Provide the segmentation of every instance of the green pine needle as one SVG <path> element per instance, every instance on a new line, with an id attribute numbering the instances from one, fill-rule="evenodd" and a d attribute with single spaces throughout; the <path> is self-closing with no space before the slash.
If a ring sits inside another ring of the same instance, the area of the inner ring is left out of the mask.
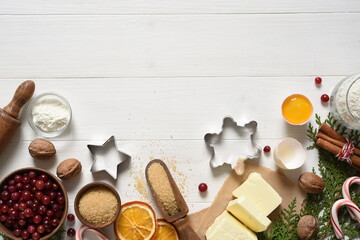
<path id="1" fill-rule="evenodd" d="M 296 212 L 296 199 L 293 200 L 287 208 L 282 211 L 279 218 L 273 222 L 272 227 L 266 232 L 257 234 L 260 240 L 294 240 L 298 239 L 296 232 L 296 228 L 299 218 L 304 215 L 313 215 L 318 219 L 319 225 L 319 231 L 315 239 L 319 240 L 323 239 L 336 240 L 330 221 L 330 211 L 334 202 L 343 197 L 341 193 L 343 182 L 349 177 L 357 175 L 360 173 L 345 163 L 337 160 L 332 154 L 316 146 L 315 141 L 315 137 L 318 132 L 317 128 L 323 123 L 319 115 L 315 114 L 315 119 L 316 127 L 311 124 L 308 125 L 307 134 L 312 143 L 307 149 L 318 149 L 318 158 L 319 156 L 318 167 L 319 171 L 325 183 L 325 190 L 319 194 L 308 194 L 306 202 L 298 215 Z M 350 239 L 359 239 L 360 233 L 360 226 L 356 221 L 351 219 L 346 209 L 342 207 L 339 211 L 339 221 L 344 234 Z M 350 131 L 336 121 L 330 113 L 329 113 L 325 122 L 342 135 L 346 136 L 358 146 L 360 146 L 360 132 L 353 130 Z M 353 186 L 351 190 L 352 199 L 356 204 L 360 206 L 360 196 L 359 187 Z M 311 169 L 315 174 L 315 168 Z"/>

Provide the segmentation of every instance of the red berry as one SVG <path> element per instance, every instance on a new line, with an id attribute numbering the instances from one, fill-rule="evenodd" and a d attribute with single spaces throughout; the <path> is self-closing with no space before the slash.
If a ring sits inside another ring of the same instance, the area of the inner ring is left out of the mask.
<path id="1" fill-rule="evenodd" d="M 324 102 L 328 102 L 330 98 L 329 97 L 327 94 L 323 94 L 321 97 L 321 101 Z"/>
<path id="2" fill-rule="evenodd" d="M 263 150 L 266 154 L 267 153 L 271 151 L 271 147 L 267 145 L 267 146 L 264 147 Z"/>
<path id="3" fill-rule="evenodd" d="M 67 232 L 67 235 L 70 237 L 74 237 L 76 233 L 75 229 L 71 228 L 69 228 Z"/>
<path id="4" fill-rule="evenodd" d="M 72 214 L 68 214 L 67 219 L 69 222 L 73 222 L 75 220 L 75 216 Z"/>
<path id="5" fill-rule="evenodd" d="M 45 186 L 45 184 L 43 180 L 37 180 L 36 183 L 36 185 L 35 185 L 38 190 L 43 190 Z"/>
<path id="6" fill-rule="evenodd" d="M 316 85 L 317 84 L 321 84 L 322 82 L 322 78 L 320 77 L 316 77 L 315 80 Z"/>
<path id="7" fill-rule="evenodd" d="M 202 184 L 199 184 L 198 188 L 200 192 L 206 192 L 208 188 L 208 186 L 204 183 L 200 183 Z"/>

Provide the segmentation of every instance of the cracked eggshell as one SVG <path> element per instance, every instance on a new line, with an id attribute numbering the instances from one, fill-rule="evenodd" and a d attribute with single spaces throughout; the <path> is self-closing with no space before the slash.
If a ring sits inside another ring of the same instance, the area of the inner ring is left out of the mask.
<path id="1" fill-rule="evenodd" d="M 275 162 L 280 168 L 289 170 L 296 169 L 300 167 L 304 164 L 306 157 L 306 153 L 301 143 L 295 139 L 293 138 L 286 138 L 282 140 L 281 140 L 277 146 L 274 151 L 274 158 Z"/>

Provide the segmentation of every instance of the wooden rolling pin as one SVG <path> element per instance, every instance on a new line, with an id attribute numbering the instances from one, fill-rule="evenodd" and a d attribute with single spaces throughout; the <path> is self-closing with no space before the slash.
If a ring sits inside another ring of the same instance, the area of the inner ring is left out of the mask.
<path id="1" fill-rule="evenodd" d="M 35 82 L 29 80 L 22 83 L 17 89 L 15 93 L 13 98 L 9 104 L 2 109 L 0 109 L 0 153 L 1 153 L 14 135 L 17 129 L 21 123 L 18 119 L 19 113 L 21 109 L 32 97 L 35 90 Z"/>

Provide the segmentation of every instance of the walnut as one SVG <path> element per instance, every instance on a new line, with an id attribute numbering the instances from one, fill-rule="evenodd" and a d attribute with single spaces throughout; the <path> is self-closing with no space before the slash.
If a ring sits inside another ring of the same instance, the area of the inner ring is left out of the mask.
<path id="1" fill-rule="evenodd" d="M 67 179 L 73 177 L 77 175 L 81 172 L 82 168 L 81 162 L 76 159 L 72 158 L 69 159 L 64 160 L 58 165 L 57 170 L 57 176 L 62 179 Z"/>
<path id="2" fill-rule="evenodd" d="M 30 144 L 28 148 L 31 156 L 36 159 L 42 160 L 46 160 L 51 158 L 56 154 L 56 150 L 54 146 L 50 141 L 43 139 L 34 139 Z"/>
<path id="3" fill-rule="evenodd" d="M 318 222 L 316 218 L 310 215 L 306 215 L 302 217 L 301 217 L 298 223 L 297 228 L 297 234 L 300 240 L 309 240 L 316 236 L 318 229 Z"/>
<path id="4" fill-rule="evenodd" d="M 317 194 L 323 191 L 325 186 L 323 179 L 317 175 L 311 172 L 307 172 L 305 173 L 304 173 L 300 176 L 298 181 L 300 188 L 304 190 L 306 193 Z"/>

